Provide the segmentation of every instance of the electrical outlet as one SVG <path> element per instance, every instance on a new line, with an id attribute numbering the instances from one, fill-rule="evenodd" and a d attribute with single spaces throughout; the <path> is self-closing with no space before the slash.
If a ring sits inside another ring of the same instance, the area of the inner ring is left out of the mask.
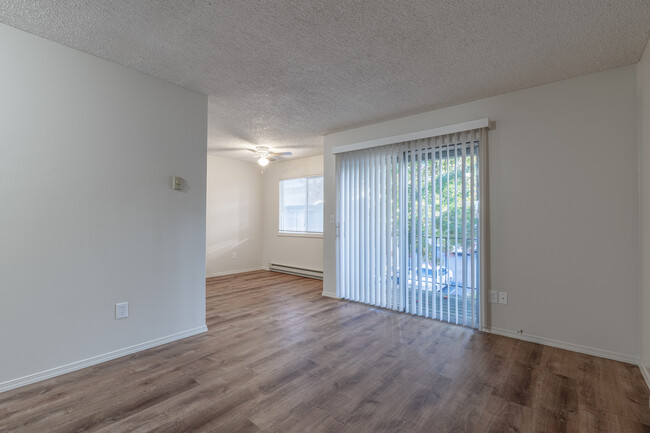
<path id="1" fill-rule="evenodd" d="M 335 224 L 335 217 L 334 215 L 330 215 L 330 224 Z"/>
<path id="2" fill-rule="evenodd" d="M 128 318 L 128 302 L 121 302 L 123 303 L 119 303 L 115 304 L 115 320 Z"/>
<path id="3" fill-rule="evenodd" d="M 490 290 L 490 303 L 498 303 L 498 296 L 497 291 L 493 290 Z"/>
<path id="4" fill-rule="evenodd" d="M 506 304 L 508 303 L 507 298 L 507 292 L 498 292 L 498 303 L 501 304 Z"/>
<path id="5" fill-rule="evenodd" d="M 237 259 L 237 253 L 235 252 L 232 253 L 232 257 L 233 261 L 235 259 Z"/>

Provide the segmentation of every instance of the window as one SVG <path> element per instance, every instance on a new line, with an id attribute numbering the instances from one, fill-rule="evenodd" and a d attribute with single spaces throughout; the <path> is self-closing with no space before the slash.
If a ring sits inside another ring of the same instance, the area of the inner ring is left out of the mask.
<path id="1" fill-rule="evenodd" d="M 323 230 L 323 176 L 315 176 L 281 180 L 279 184 L 279 233 L 307 233 L 322 234 Z"/>

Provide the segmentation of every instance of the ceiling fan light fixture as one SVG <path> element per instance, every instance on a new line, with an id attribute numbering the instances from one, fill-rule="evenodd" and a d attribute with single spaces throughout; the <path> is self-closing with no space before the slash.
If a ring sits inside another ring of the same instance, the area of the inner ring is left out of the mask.
<path id="1" fill-rule="evenodd" d="M 265 155 L 261 155 L 258 161 L 258 164 L 263 167 L 267 166 L 269 163 L 269 161 Z"/>

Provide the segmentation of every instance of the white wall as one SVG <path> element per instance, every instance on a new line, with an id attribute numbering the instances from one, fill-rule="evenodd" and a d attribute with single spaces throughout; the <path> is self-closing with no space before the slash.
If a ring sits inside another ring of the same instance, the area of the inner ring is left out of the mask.
<path id="1" fill-rule="evenodd" d="M 263 264 L 266 269 L 270 263 L 301 267 L 308 269 L 323 270 L 323 237 L 291 237 L 278 234 L 279 222 L 279 181 L 284 179 L 317 175 L 323 174 L 323 155 L 318 155 L 312 157 L 289 160 L 269 165 L 263 175 L 264 207 L 264 230 L 264 249 Z"/>
<path id="2" fill-rule="evenodd" d="M 323 159 L 322 155 L 273 163 L 264 169 L 263 174 L 259 165 L 216 156 L 209 154 L 207 172 L 207 276 L 214 276 L 266 268 L 272 263 L 322 270 L 323 256 L 323 244 L 322 237 L 283 236 L 278 234 L 279 206 L 279 181 L 283 179 L 323 174 Z M 234 251 L 237 256 L 236 260 L 231 257 Z"/>
<path id="3" fill-rule="evenodd" d="M 258 165 L 208 154 L 207 178 L 207 277 L 260 269 L 262 268 L 262 174 Z M 233 253 L 237 253 L 234 260 Z"/>
<path id="4" fill-rule="evenodd" d="M 647 45 L 637 68 L 639 145 L 640 199 L 641 218 L 640 223 L 640 286 L 641 290 L 640 297 L 641 318 L 640 322 L 641 344 L 641 364 L 650 369 L 650 49 Z"/>
<path id="5" fill-rule="evenodd" d="M 152 344 L 205 330 L 205 189 L 207 98 L 205 96 L 0 24 L 0 180 L 3 186 L 0 191 L 0 390 L 98 361 L 100 355 L 114 356 Z M 118 321 L 114 320 L 114 303 L 124 301 L 130 303 L 130 318 Z M 186 188 L 179 192 L 171 189 L 171 175 L 185 177 Z"/>
<path id="6" fill-rule="evenodd" d="M 469 103 L 325 136 L 326 217 L 335 213 L 334 164 L 331 149 L 335 146 L 488 117 L 498 123 L 489 136 L 492 290 L 508 291 L 508 305 L 490 305 L 492 328 L 498 332 L 513 333 L 522 328 L 528 338 L 631 361 L 639 357 L 638 261 L 637 135 L 636 114 L 636 66 L 629 66 L 489 98 Z M 324 240 L 325 294 L 335 293 L 335 246 L 334 225 L 326 224 Z"/>

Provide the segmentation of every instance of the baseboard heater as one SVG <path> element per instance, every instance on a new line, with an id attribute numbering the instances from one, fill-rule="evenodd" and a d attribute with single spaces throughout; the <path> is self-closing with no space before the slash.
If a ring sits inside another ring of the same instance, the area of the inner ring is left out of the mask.
<path id="1" fill-rule="evenodd" d="M 270 271 L 284 273 L 293 275 L 322 280 L 323 278 L 323 272 L 321 271 L 310 269 L 291 266 L 272 263 L 268 266 Z"/>

